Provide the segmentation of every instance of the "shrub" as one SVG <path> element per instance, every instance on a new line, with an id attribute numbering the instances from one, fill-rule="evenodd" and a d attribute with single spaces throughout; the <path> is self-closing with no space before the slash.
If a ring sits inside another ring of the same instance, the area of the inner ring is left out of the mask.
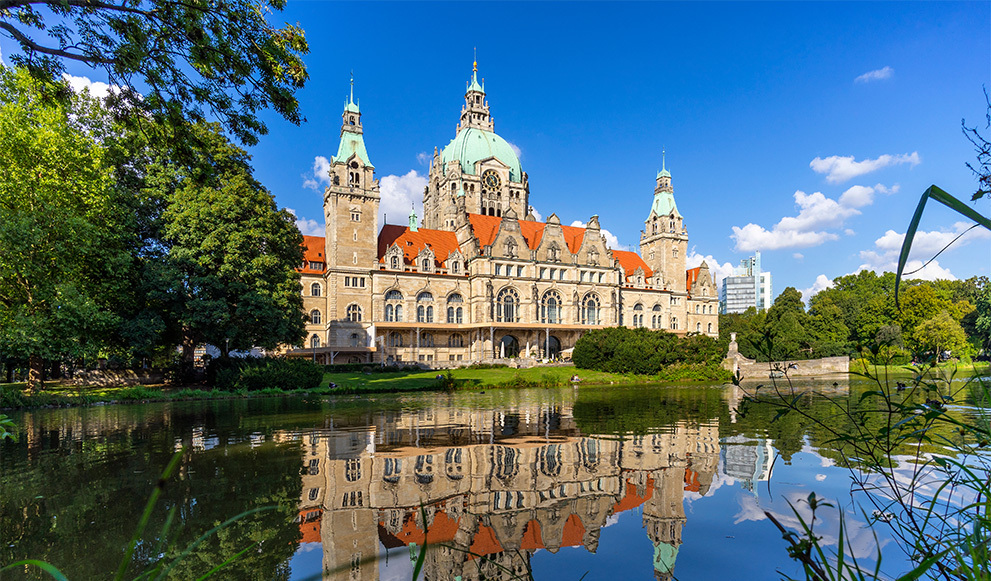
<path id="1" fill-rule="evenodd" d="M 207 380 L 215 388 L 228 391 L 239 390 L 255 391 L 270 388 L 289 390 L 316 388 L 320 383 L 324 372 L 322 366 L 305 359 L 263 358 L 247 358 L 217 359 L 209 363 L 207 369 Z"/>
<path id="2" fill-rule="evenodd" d="M 704 366 L 718 366 L 723 356 L 718 340 L 702 335 L 694 335 L 682 338 L 663 330 L 651 330 L 644 328 L 630 329 L 623 327 L 617 327 L 592 331 L 581 337 L 576 344 L 573 354 L 575 367 L 617 373 L 631 373 L 641 375 L 652 375 L 670 365 L 685 363 Z"/>

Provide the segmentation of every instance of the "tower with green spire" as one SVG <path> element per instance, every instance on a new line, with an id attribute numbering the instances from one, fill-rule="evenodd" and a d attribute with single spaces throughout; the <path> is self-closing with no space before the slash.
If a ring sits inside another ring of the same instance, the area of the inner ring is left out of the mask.
<path id="1" fill-rule="evenodd" d="M 354 98 L 354 81 L 352 76 L 351 88 L 344 107 L 338 152 L 331 158 L 327 173 L 330 183 L 324 190 L 324 212 L 326 223 L 325 245 L 327 261 L 326 287 L 329 293 L 336 297 L 335 307 L 328 309 L 327 346 L 348 345 L 355 333 L 361 338 L 366 331 L 358 313 L 371 313 L 371 295 L 364 291 L 364 283 L 349 284 L 365 280 L 378 263 L 378 248 L 374 233 L 378 232 L 377 216 L 380 202 L 380 188 L 365 148 L 360 109 Z M 362 345 L 365 339 L 358 339 Z"/>
<path id="2" fill-rule="evenodd" d="M 675 201 L 670 173 L 666 168 L 666 152 L 662 150 L 662 168 L 656 175 L 654 195 L 640 243 L 641 256 L 654 272 L 654 285 L 658 288 L 664 288 L 681 293 L 687 293 L 685 264 L 688 236 L 683 220 Z"/>

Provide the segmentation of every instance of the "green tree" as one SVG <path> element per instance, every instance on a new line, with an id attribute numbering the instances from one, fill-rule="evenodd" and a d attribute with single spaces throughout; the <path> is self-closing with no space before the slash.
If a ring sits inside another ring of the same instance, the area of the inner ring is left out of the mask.
<path id="1" fill-rule="evenodd" d="M 826 296 L 818 300 L 814 297 L 810 304 L 809 314 L 805 327 L 808 334 L 811 351 L 810 356 L 815 358 L 820 357 L 843 355 L 849 351 L 848 344 L 849 330 L 843 322 L 842 310 Z"/>
<path id="2" fill-rule="evenodd" d="M 214 176 L 188 175 L 171 198 L 163 214 L 163 240 L 168 248 L 164 278 L 171 279 L 165 304 L 169 304 L 180 335 L 185 359 L 191 361 L 194 346 L 204 342 L 215 344 L 226 354 L 228 349 L 246 349 L 252 346 L 273 347 L 278 344 L 297 344 L 303 336 L 304 324 L 297 267 L 303 262 L 302 237 L 295 225 L 294 217 L 287 211 L 278 209 L 271 194 L 253 179 L 247 170 L 223 169 Z M 216 153 L 214 159 L 239 158 L 244 152 L 219 137 L 218 127 L 200 128 L 214 133 Z"/>
<path id="3" fill-rule="evenodd" d="M 96 132 L 85 124 L 88 119 L 57 101 L 45 99 L 39 83 L 24 71 L 0 67 L 0 348 L 8 355 L 30 359 L 29 389 L 34 390 L 41 384 L 44 360 L 93 353 L 120 322 L 111 305 L 130 268 L 130 240 L 125 216 L 105 158 L 105 149 L 94 137 Z"/>
<path id="4" fill-rule="evenodd" d="M 944 351 L 949 351 L 958 355 L 967 345 L 967 338 L 960 324 L 949 315 L 948 311 L 942 311 L 935 316 L 922 322 L 914 329 L 912 337 L 919 351 L 926 353 L 932 352 L 937 357 Z"/>
<path id="5" fill-rule="evenodd" d="M 974 327 L 976 332 L 974 336 L 979 348 L 986 350 L 991 349 L 991 285 L 985 284 L 983 288 L 979 291 L 975 300 L 975 311 L 976 315 L 974 323 Z"/>
<path id="6" fill-rule="evenodd" d="M 257 113 L 268 106 L 296 125 L 302 120 L 294 93 L 308 78 L 301 56 L 309 51 L 302 29 L 298 25 L 272 26 L 267 19 L 272 10 L 283 10 L 286 0 L 232 0 L 225 2 L 195 0 L 0 0 L 0 33 L 18 42 L 22 53 L 9 55 L 12 62 L 26 67 L 36 79 L 58 80 L 67 61 L 81 62 L 104 70 L 111 83 L 125 88 L 111 100 L 123 109 L 143 112 L 129 117 L 133 120 L 151 118 L 159 122 L 158 127 L 182 127 L 185 121 L 199 121 L 209 114 L 221 120 L 226 129 L 243 142 L 253 144 L 267 130 Z"/>

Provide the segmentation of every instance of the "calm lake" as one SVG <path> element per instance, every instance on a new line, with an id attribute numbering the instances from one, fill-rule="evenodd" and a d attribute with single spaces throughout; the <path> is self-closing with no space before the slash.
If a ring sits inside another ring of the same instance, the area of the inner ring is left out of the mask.
<path id="1" fill-rule="evenodd" d="M 803 577 L 764 510 L 788 525 L 797 522 L 789 507 L 813 491 L 845 509 L 852 550 L 863 559 L 875 555 L 875 538 L 850 495 L 850 472 L 837 466 L 836 450 L 817 448 L 822 436 L 791 415 L 772 423 L 774 408 L 752 408 L 737 414 L 742 392 L 734 387 L 586 387 L 382 396 L 371 398 L 287 398 L 102 406 L 9 414 L 19 427 L 18 440 L 0 446 L 0 565 L 31 557 L 52 563 L 72 580 L 113 578 L 160 474 L 177 451 L 184 451 L 174 475 L 166 482 L 126 578 L 133 578 L 161 556 L 172 562 L 204 533 L 239 513 L 265 507 L 208 537 L 171 568 L 171 579 L 195 579 L 242 549 L 248 549 L 215 579 L 412 579 L 411 546 L 429 545 L 423 569 L 426 579 L 510 579 L 532 568 L 533 579 L 779 579 L 781 573 Z M 888 539 L 885 527 L 876 527 L 884 552 L 885 569 L 894 573 L 906 570 L 905 556 Z M 856 382 L 835 386 L 819 384 L 841 400 L 867 387 Z M 836 542 L 837 512 L 822 514 L 824 543 Z M 6 579 L 49 578 L 35 568 L 1 574 Z M 814 412 L 827 407 L 810 397 L 802 404 Z"/>

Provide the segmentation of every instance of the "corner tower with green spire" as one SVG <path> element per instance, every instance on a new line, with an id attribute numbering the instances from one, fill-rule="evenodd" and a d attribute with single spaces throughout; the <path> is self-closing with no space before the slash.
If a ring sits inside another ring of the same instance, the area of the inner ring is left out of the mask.
<path id="1" fill-rule="evenodd" d="M 640 245 L 641 256 L 654 272 L 654 285 L 658 288 L 664 288 L 677 292 L 686 292 L 686 257 L 688 234 L 676 205 L 671 182 L 671 174 L 666 168 L 665 152 L 662 152 L 662 169 L 657 174 L 652 205 L 641 236 Z"/>
<path id="2" fill-rule="evenodd" d="M 423 226 L 432 229 L 454 230 L 466 221 L 459 218 L 469 213 L 502 216 L 511 209 L 519 216 L 526 215 L 529 207 L 528 177 L 522 170 L 518 155 L 511 144 L 495 133 L 483 82 L 479 81 L 476 60 L 470 79 L 467 84 L 455 138 L 442 150 L 435 150 L 427 187 L 424 193 Z"/>
<path id="3" fill-rule="evenodd" d="M 327 174 L 330 181 L 324 192 L 324 211 L 326 223 L 325 247 L 327 260 L 326 295 L 337 297 L 329 306 L 324 319 L 327 329 L 327 346 L 350 345 L 354 334 L 364 338 L 367 330 L 358 313 L 371 313 L 371 294 L 360 286 L 347 283 L 363 280 L 378 264 L 378 249 L 375 235 L 378 231 L 377 217 L 380 201 L 379 181 L 374 178 L 374 167 L 370 162 L 364 143 L 360 109 L 354 97 L 352 76 L 351 90 L 344 107 L 338 152 L 331 159 Z"/>

